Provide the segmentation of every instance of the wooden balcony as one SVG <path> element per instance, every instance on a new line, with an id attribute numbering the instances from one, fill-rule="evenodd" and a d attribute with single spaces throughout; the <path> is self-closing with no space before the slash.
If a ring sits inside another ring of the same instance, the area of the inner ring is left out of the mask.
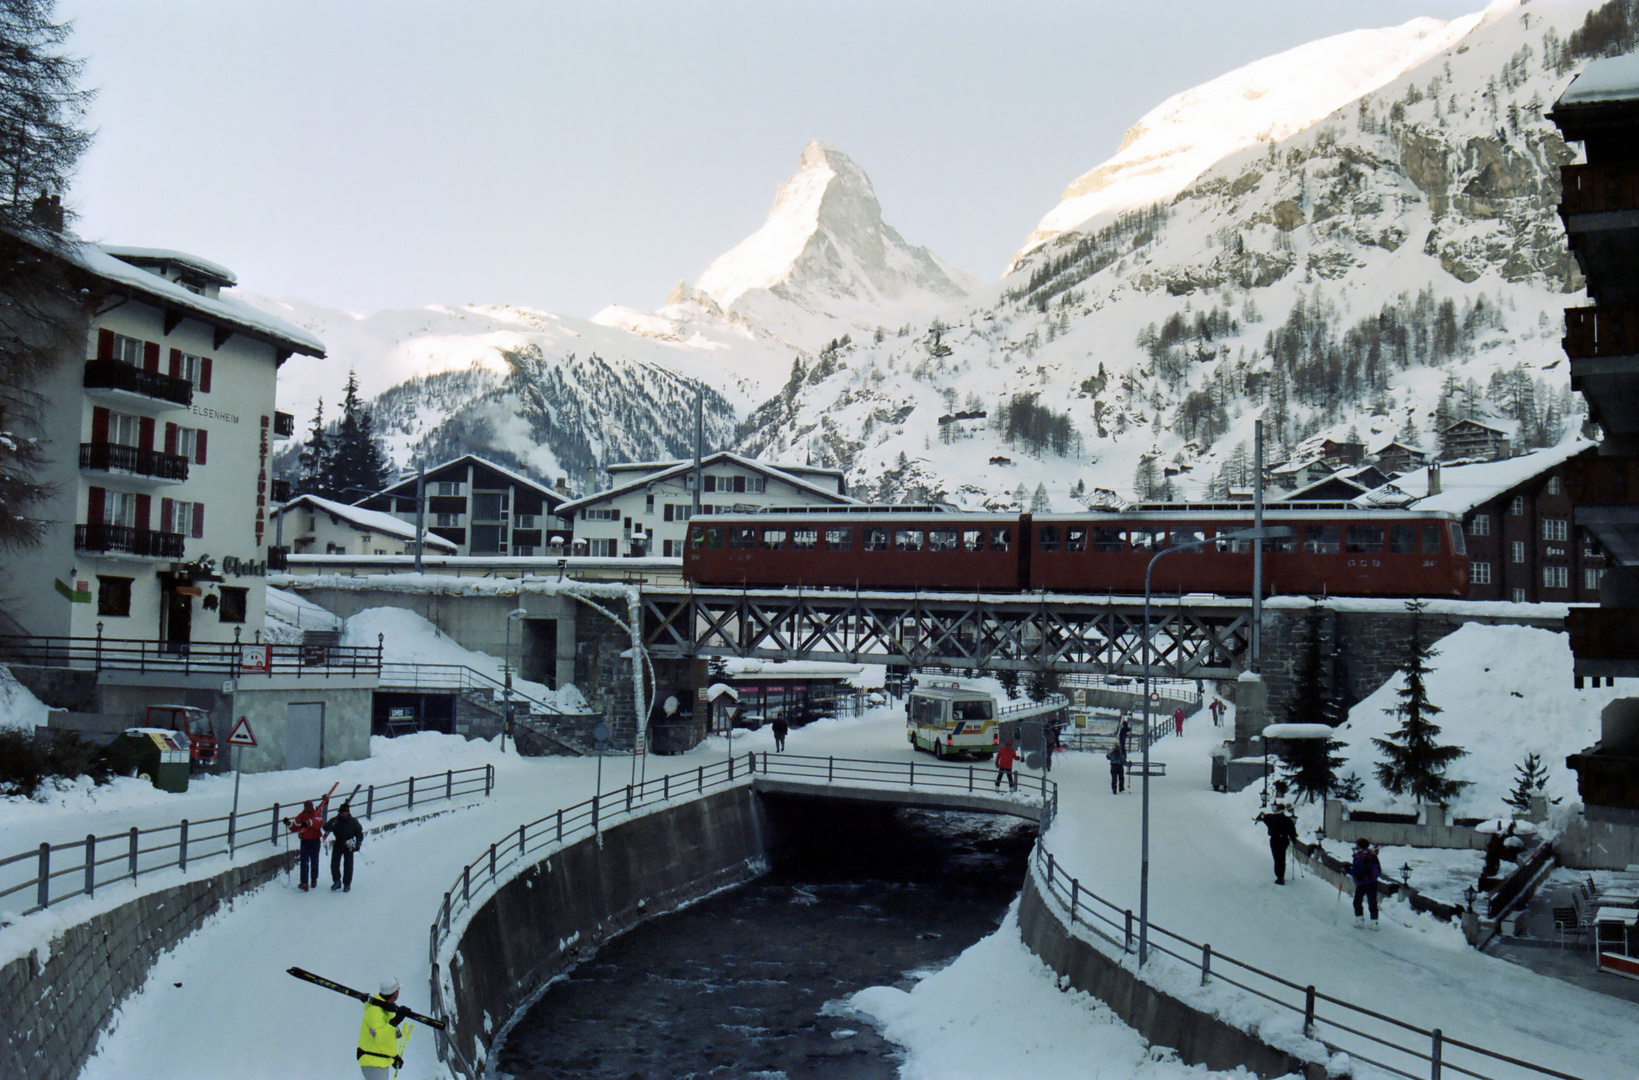
<path id="1" fill-rule="evenodd" d="M 1639 307 L 1632 306 L 1570 308 L 1565 310 L 1566 332 L 1562 344 L 1567 356 L 1573 360 L 1586 358 L 1622 356 L 1639 354 Z"/>
<path id="2" fill-rule="evenodd" d="M 84 386 L 89 391 L 100 391 L 123 395 L 128 395 L 169 406 L 186 407 L 192 403 L 193 385 L 186 379 L 144 369 L 121 361 L 92 359 L 85 363 Z"/>
<path id="3" fill-rule="evenodd" d="M 80 444 L 80 467 L 82 471 L 105 473 L 119 473 L 166 483 L 186 482 L 189 472 L 189 460 L 184 456 L 112 443 L 94 443 Z"/>
<path id="4" fill-rule="evenodd" d="M 75 549 L 87 553 L 173 560 L 181 560 L 184 556 L 185 538 L 180 534 L 110 524 L 76 524 L 75 529 Z"/>
<path id="5" fill-rule="evenodd" d="M 1639 167 L 1623 162 L 1569 165 L 1561 167 L 1562 193 L 1560 212 L 1562 216 L 1639 210 Z"/>

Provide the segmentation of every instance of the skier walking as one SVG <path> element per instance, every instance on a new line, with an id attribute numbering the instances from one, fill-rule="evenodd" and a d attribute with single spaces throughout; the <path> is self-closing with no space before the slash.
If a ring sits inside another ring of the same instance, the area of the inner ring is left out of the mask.
<path id="1" fill-rule="evenodd" d="M 1121 742 L 1117 742 L 1106 755 L 1110 765 L 1112 795 L 1122 793 L 1125 789 L 1125 770 L 1127 762 L 1127 755 Z"/>
<path id="2" fill-rule="evenodd" d="M 1215 697 L 1209 706 L 1209 710 L 1213 718 L 1214 726 L 1221 726 L 1223 716 L 1226 711 L 1226 705 L 1221 699 Z"/>
<path id="3" fill-rule="evenodd" d="M 1264 824 L 1268 831 L 1276 884 L 1285 885 L 1287 854 L 1289 844 L 1297 839 L 1296 825 L 1287 808 L 1277 801 L 1270 809 L 1258 815 L 1254 820 Z"/>
<path id="4" fill-rule="evenodd" d="M 1350 874 L 1355 886 L 1353 905 L 1356 926 L 1365 925 L 1363 905 L 1369 905 L 1372 930 L 1378 930 L 1378 884 L 1381 877 L 1381 865 L 1377 854 L 1362 836 L 1357 839 L 1351 862 Z"/>
<path id="5" fill-rule="evenodd" d="M 1013 767 L 1017 756 L 1011 740 L 1006 740 L 996 752 L 995 759 L 997 774 L 995 781 L 995 786 L 998 791 L 1005 776 L 1012 792 L 1018 792 L 1018 779 Z"/>
<path id="6" fill-rule="evenodd" d="M 789 729 L 788 723 L 783 715 L 775 718 L 771 724 L 777 752 L 784 752 L 786 739 Z"/>
<path id="7" fill-rule="evenodd" d="M 323 831 L 323 800 L 317 809 L 312 800 L 306 800 L 296 819 L 286 818 L 282 819 L 288 830 L 297 834 L 300 842 L 299 858 L 300 862 L 300 891 L 306 891 L 317 887 L 319 878 L 319 863 Z"/>
<path id="8" fill-rule="evenodd" d="M 401 988 L 396 978 L 388 977 L 380 983 L 378 994 L 371 997 L 365 1006 L 358 1042 L 357 1057 L 364 1080 L 389 1080 L 389 1069 L 400 1069 L 403 1064 L 402 1051 L 408 1036 L 403 1026 L 406 1012 L 396 1005 Z"/>
<path id="9" fill-rule="evenodd" d="M 350 802 L 343 802 L 334 817 L 323 826 L 324 831 L 330 833 L 332 838 L 331 867 L 332 891 L 350 891 L 353 872 L 354 855 L 361 845 L 364 833 L 361 823 L 351 815 Z M 315 867 L 315 887 L 318 881 Z"/>

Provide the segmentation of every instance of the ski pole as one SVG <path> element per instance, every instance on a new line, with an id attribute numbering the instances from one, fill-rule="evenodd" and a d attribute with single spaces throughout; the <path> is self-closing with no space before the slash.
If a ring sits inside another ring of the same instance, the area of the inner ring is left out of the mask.
<path id="1" fill-rule="evenodd" d="M 406 1052 L 410 1036 L 414 1026 L 413 1022 L 406 1020 L 404 1027 L 404 1033 L 399 1045 L 397 1058 L 402 1061 Z M 397 1080 L 401 1066 L 394 1069 L 394 1080 Z"/>

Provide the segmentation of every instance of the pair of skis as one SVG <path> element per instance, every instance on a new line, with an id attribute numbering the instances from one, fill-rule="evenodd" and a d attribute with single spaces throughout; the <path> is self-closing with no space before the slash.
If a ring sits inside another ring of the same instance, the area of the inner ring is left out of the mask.
<path id="1" fill-rule="evenodd" d="M 299 967 L 290 967 L 288 973 L 300 979 L 369 1004 L 373 1000 L 381 1000 L 379 995 L 373 995 L 348 987 Z M 399 1045 L 399 1058 L 403 1058 L 414 1024 L 407 1021 L 418 1021 L 439 1030 L 447 1028 L 445 1022 L 399 1006 L 392 1006 L 393 1013 L 406 1021 L 402 1040 Z M 399 1071 L 395 1068 L 395 1079 Z"/>

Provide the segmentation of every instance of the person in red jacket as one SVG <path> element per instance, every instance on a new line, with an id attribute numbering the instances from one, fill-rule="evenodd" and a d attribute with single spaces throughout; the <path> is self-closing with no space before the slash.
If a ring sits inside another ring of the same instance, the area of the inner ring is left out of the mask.
<path id="1" fill-rule="evenodd" d="M 995 759 L 997 770 L 995 786 L 999 789 L 1005 775 L 1010 785 L 1010 789 L 1015 792 L 1018 790 L 1018 779 L 1013 767 L 1017 755 L 1010 740 L 1006 740 L 996 752 Z"/>
<path id="2" fill-rule="evenodd" d="M 1184 731 L 1185 712 L 1180 706 L 1175 712 L 1173 716 L 1175 724 L 1175 734 L 1180 737 Z"/>
<path id="3" fill-rule="evenodd" d="M 300 842 L 300 890 L 305 891 L 318 886 L 319 866 L 324 819 L 323 807 L 315 808 L 313 801 L 309 800 L 304 803 L 303 811 L 294 819 L 288 818 L 283 819 L 288 829 L 298 835 Z"/>

